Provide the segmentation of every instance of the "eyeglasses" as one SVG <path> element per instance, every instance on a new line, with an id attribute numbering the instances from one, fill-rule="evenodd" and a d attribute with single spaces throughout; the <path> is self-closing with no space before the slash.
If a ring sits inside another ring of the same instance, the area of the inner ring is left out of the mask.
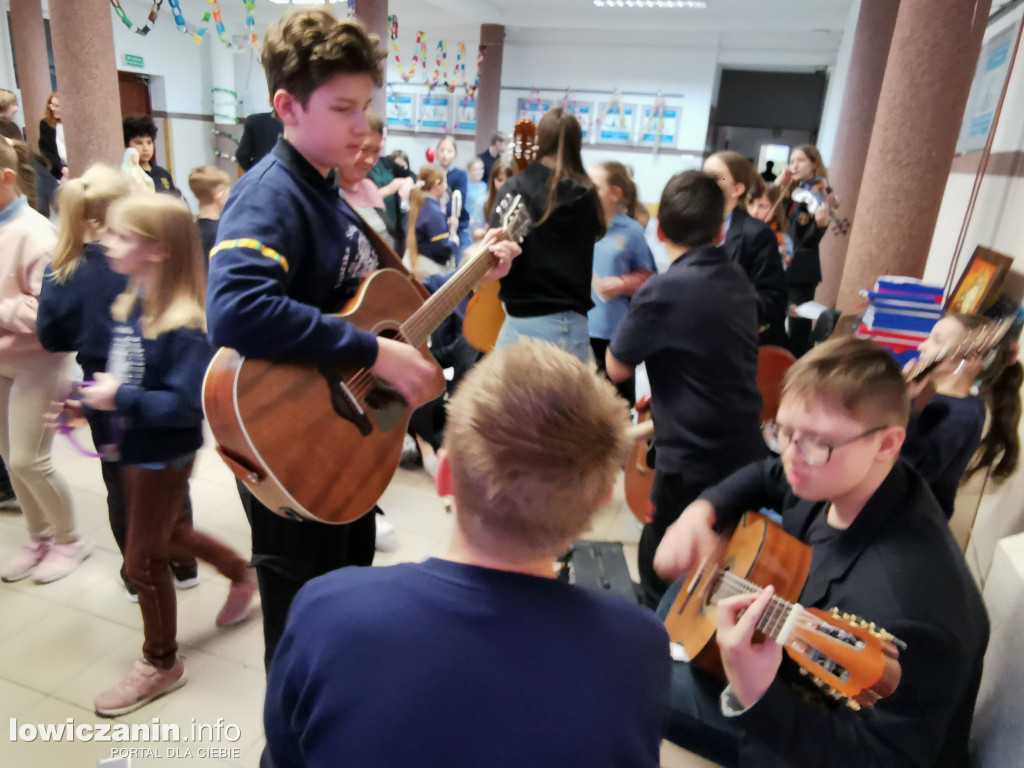
<path id="1" fill-rule="evenodd" d="M 797 449 L 808 465 L 817 466 L 827 464 L 835 450 L 860 440 L 887 428 L 887 424 L 866 431 L 849 439 L 838 442 L 831 443 L 812 435 L 805 435 L 798 439 L 794 439 L 794 430 L 790 427 L 782 425 L 775 421 L 769 421 L 763 425 L 763 436 L 769 449 L 778 454 L 784 453 L 791 443 L 796 445 Z"/>

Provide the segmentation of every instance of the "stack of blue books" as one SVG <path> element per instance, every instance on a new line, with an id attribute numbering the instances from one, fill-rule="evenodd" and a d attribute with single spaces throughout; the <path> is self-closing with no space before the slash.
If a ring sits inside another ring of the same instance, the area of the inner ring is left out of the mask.
<path id="1" fill-rule="evenodd" d="M 943 290 L 941 286 L 928 285 L 915 278 L 892 276 L 879 277 L 872 291 L 861 292 L 869 301 L 869 306 L 862 316 L 857 335 L 869 339 L 892 352 L 901 364 L 916 356 L 918 346 L 930 333 L 933 327 L 943 315 Z"/>

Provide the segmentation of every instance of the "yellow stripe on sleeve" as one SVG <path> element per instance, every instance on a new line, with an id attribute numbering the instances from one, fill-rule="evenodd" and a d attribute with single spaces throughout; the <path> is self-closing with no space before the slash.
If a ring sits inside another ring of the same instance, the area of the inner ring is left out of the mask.
<path id="1" fill-rule="evenodd" d="M 440 235 L 436 236 L 431 239 L 431 242 L 437 242 L 443 240 L 451 238 L 447 232 Z"/>
<path id="2" fill-rule="evenodd" d="M 211 250 L 210 259 L 220 251 L 228 249 L 239 248 L 256 251 L 262 255 L 275 261 L 281 265 L 285 272 L 289 272 L 289 266 L 286 258 L 275 250 L 255 239 L 249 238 L 240 238 L 242 239 L 228 240 L 219 243 Z"/>

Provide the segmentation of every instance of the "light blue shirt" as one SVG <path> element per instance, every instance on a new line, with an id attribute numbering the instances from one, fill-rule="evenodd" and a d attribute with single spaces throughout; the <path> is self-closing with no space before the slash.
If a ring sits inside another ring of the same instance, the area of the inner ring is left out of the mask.
<path id="1" fill-rule="evenodd" d="M 609 222 L 607 235 L 595 244 L 593 264 L 594 280 L 642 271 L 655 272 L 656 268 L 652 253 L 645 239 L 643 227 L 635 220 L 621 213 Z M 605 299 L 592 290 L 592 300 L 595 306 L 588 312 L 588 330 L 591 338 L 612 339 L 629 306 L 629 297 L 623 296 Z"/>

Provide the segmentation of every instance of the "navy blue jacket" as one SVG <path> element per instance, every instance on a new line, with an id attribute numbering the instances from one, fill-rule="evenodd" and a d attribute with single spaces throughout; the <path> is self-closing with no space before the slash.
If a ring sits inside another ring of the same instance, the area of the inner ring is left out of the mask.
<path id="1" fill-rule="evenodd" d="M 468 177 L 467 172 L 460 168 L 452 167 L 447 171 L 447 183 L 450 193 L 459 190 L 462 200 L 462 206 L 459 218 L 458 229 L 466 229 L 469 225 L 470 212 L 468 206 Z M 450 195 L 445 211 L 447 216 L 450 217 L 452 212 Z"/>
<path id="2" fill-rule="evenodd" d="M 273 151 L 248 171 L 234 187 L 220 219 L 217 244 L 211 253 L 207 299 L 209 336 L 214 345 L 234 348 L 244 356 L 319 364 L 338 364 L 369 368 L 375 363 L 378 347 L 376 336 L 324 312 L 339 310 L 343 298 L 352 293 L 362 277 L 378 268 L 378 259 L 362 229 L 363 225 L 339 195 L 335 173 L 325 178 L 282 137 Z"/>
<path id="3" fill-rule="evenodd" d="M 458 252 L 458 242 L 451 239 L 447 219 L 436 198 L 425 194 L 424 203 L 416 219 L 415 231 L 417 240 L 417 247 L 420 254 L 443 266 L 451 262 L 456 256 Z"/>
<path id="4" fill-rule="evenodd" d="M 195 452 L 203 443 L 202 382 L 213 353 L 203 331 L 195 328 L 181 328 L 161 334 L 153 339 L 144 338 L 139 326 L 141 300 L 127 323 L 115 323 L 112 330 L 107 372 L 121 383 L 115 397 L 116 411 L 124 431 L 120 444 L 120 460 L 126 464 L 166 462 Z"/>
<path id="5" fill-rule="evenodd" d="M 127 287 L 127 277 L 114 272 L 109 266 L 105 248 L 98 243 L 88 243 L 83 249 L 80 262 L 74 273 L 62 285 L 55 282 L 51 268 L 47 267 L 40 294 L 36 328 L 42 346 L 51 353 L 77 352 L 77 361 L 83 369 L 86 379 L 91 379 L 95 371 L 105 371 L 113 322 L 110 312 L 111 303 Z"/>

